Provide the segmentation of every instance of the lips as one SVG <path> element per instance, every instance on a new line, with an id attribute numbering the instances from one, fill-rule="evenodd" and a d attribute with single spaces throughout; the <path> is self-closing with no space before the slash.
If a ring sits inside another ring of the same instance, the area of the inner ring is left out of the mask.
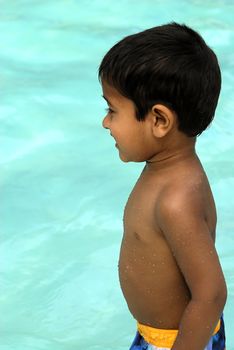
<path id="1" fill-rule="evenodd" d="M 115 142 L 115 147 L 118 148 L 118 144 L 116 143 Z M 111 135 L 114 139 L 114 137 L 110 132 L 110 137 Z"/>

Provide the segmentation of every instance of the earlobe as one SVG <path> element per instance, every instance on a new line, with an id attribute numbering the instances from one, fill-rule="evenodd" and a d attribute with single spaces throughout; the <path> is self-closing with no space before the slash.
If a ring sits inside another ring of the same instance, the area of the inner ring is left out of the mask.
<path id="1" fill-rule="evenodd" d="M 160 104 L 157 104 L 152 107 L 151 111 L 153 119 L 152 128 L 153 126 L 153 133 L 155 137 L 160 138 L 161 138 L 167 135 L 173 127 L 175 123 L 175 112 L 173 111 L 169 108 L 164 105 Z"/>

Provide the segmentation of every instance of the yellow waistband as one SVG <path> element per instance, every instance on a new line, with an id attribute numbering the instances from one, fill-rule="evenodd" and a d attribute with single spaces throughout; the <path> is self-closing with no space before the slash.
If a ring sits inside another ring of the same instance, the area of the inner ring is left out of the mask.
<path id="1" fill-rule="evenodd" d="M 159 329 L 144 325 L 137 322 L 137 325 L 138 331 L 145 340 L 146 341 L 152 345 L 154 345 L 158 347 L 162 347 L 171 348 L 173 345 L 177 336 L 178 332 L 178 330 L 173 330 Z M 217 333 L 219 331 L 220 327 L 220 320 L 219 320 L 217 325 L 214 330 L 213 335 Z"/>

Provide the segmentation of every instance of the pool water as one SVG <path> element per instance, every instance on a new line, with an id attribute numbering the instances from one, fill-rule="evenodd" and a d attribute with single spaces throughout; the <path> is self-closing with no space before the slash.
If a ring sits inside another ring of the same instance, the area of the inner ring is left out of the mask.
<path id="1" fill-rule="evenodd" d="M 217 247 L 228 285 L 229 295 L 225 311 L 227 339 L 227 349 L 234 350 L 234 334 L 231 328 L 234 309 L 234 227 L 233 218 L 234 198 L 233 194 L 234 182 L 234 131 L 233 100 L 234 2 L 226 0 L 183 0 L 175 2 L 171 0 L 147 0 L 143 2 L 130 0 L 107 1 L 103 0 L 52 0 L 48 1 L 2 0 L 0 4 L 0 131 L 1 135 L 0 218 L 1 245 L 0 350 L 71 350 L 76 349 L 99 350 L 107 349 L 127 350 L 135 333 L 135 321 L 129 313 L 120 289 L 117 270 L 118 256 L 122 233 L 122 215 L 126 200 L 144 164 L 123 163 L 119 160 L 113 141 L 101 126 L 105 106 L 97 78 L 97 70 L 102 57 L 111 46 L 122 37 L 150 27 L 172 21 L 184 22 L 199 31 L 218 55 L 223 75 L 223 87 L 215 119 L 211 128 L 199 137 L 197 149 L 209 177 L 216 201 L 218 212 Z"/>

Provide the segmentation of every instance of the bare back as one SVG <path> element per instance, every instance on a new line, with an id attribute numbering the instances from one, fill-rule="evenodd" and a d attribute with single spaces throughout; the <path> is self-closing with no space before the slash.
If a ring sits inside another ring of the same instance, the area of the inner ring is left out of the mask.
<path id="1" fill-rule="evenodd" d="M 124 233 L 121 247 L 119 263 L 119 274 L 121 287 L 131 313 L 139 322 L 156 328 L 177 329 L 183 313 L 191 297 L 189 289 L 179 268 L 157 220 L 157 207 L 169 188 L 173 191 L 185 191 L 187 186 L 192 188 L 202 199 L 202 209 L 211 237 L 215 240 L 216 214 L 215 205 L 208 181 L 203 169 L 197 157 L 195 157 L 173 166 L 173 172 L 170 168 L 155 172 L 145 167 L 130 195 L 125 208 L 124 217 Z M 187 200 L 193 200 L 192 196 Z"/>

